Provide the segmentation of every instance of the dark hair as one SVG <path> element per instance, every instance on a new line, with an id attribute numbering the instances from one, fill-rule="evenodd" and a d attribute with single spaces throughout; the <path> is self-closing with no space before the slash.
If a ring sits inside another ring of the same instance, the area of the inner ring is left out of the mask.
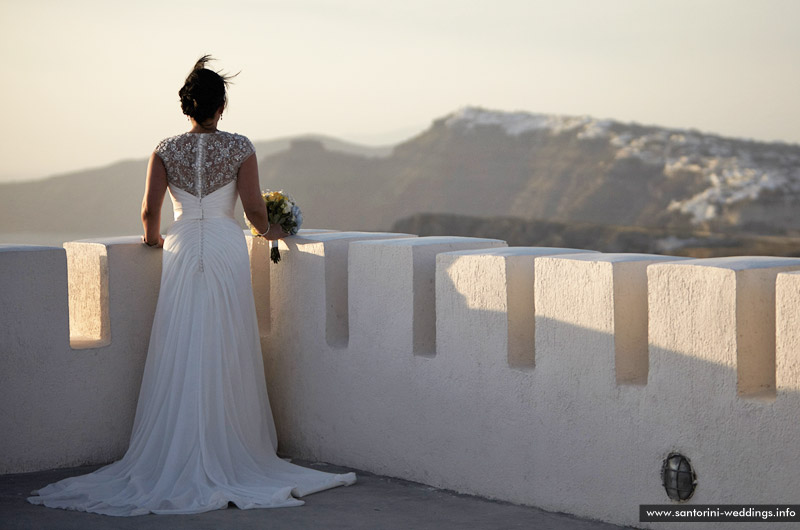
<path id="1" fill-rule="evenodd" d="M 236 75 L 226 76 L 209 69 L 205 68 L 206 63 L 214 59 L 209 55 L 205 55 L 198 60 L 179 92 L 182 110 L 185 115 L 189 116 L 201 125 L 211 119 L 219 108 L 227 104 L 226 89 L 230 79 Z"/>

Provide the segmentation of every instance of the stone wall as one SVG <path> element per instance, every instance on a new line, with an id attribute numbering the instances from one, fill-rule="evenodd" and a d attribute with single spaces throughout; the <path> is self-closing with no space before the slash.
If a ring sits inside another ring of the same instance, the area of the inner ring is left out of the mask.
<path id="1" fill-rule="evenodd" d="M 269 392 L 282 454 L 330 462 L 472 494 L 623 524 L 638 524 L 638 505 L 669 503 L 661 482 L 661 463 L 673 451 L 688 456 L 697 473 L 696 493 L 687 503 L 792 503 L 800 496 L 800 424 L 800 259 L 751 257 L 694 260 L 643 254 L 603 254 L 574 249 L 509 247 L 499 240 L 378 233 L 305 231 L 281 242 L 283 261 L 272 266 L 263 240 L 250 240 L 252 272 Z M 1 343 L 0 473 L 10 473 L 113 460 L 123 454 L 129 437 L 158 287 L 161 256 L 129 237 L 112 240 L 68 243 L 64 249 L 44 247 L 0 247 Z"/>

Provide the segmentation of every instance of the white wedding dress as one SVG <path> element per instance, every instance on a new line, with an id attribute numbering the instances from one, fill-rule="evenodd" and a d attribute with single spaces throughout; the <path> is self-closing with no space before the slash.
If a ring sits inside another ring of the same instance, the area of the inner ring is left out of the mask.
<path id="1" fill-rule="evenodd" d="M 336 486 L 354 484 L 355 473 L 332 474 L 291 464 L 276 455 L 277 437 L 267 395 L 250 275 L 249 260 L 243 232 L 232 216 L 237 197 L 236 176 L 241 163 L 255 151 L 248 138 L 218 131 L 214 133 L 187 133 L 164 140 L 155 148 L 165 165 L 176 218 L 165 239 L 161 285 L 129 449 L 121 460 L 88 474 L 69 478 L 37 490 L 28 500 L 33 504 L 119 516 L 198 513 L 227 507 L 230 501 L 241 509 L 295 506 L 305 504 L 297 498 Z"/>

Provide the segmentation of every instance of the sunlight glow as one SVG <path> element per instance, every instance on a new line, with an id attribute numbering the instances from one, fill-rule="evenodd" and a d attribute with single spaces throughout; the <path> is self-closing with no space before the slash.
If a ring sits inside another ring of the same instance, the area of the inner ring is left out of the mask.
<path id="1" fill-rule="evenodd" d="M 187 127 L 177 103 L 177 91 L 196 58 L 208 52 L 218 58 L 214 68 L 240 73 L 230 91 L 230 106 L 220 127 L 258 140 L 314 132 L 370 144 L 396 143 L 426 128 L 431 122 L 469 104 L 494 109 L 580 115 L 703 130 L 732 136 L 799 142 L 800 45 L 795 26 L 800 14 L 800 3 L 788 1 L 674 0 L 595 2 L 591 0 L 531 1 L 407 0 L 399 4 L 363 0 L 233 1 L 223 4 L 207 1 L 126 2 L 91 0 L 7 0 L 0 4 L 0 37 L 6 72 L 0 91 L 8 119 L 0 145 L 0 180 L 48 175 L 146 156 L 161 137 L 181 132 Z"/>

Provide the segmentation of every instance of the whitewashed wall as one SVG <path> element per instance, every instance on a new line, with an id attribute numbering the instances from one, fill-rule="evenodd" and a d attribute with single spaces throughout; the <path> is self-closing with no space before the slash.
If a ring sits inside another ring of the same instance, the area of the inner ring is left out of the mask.
<path id="1" fill-rule="evenodd" d="M 307 231 L 282 243 L 283 262 L 271 266 L 263 241 L 251 242 L 251 260 L 269 391 L 282 453 L 340 464 L 465 492 L 623 524 L 660 527 L 638 523 L 638 504 L 668 503 L 660 478 L 661 461 L 673 450 L 690 457 L 699 477 L 696 493 L 689 503 L 793 503 L 800 495 L 800 324 L 800 271 L 800 258 L 734 258 L 691 260 L 639 254 L 602 254 L 573 249 L 510 247 L 497 240 L 466 238 L 416 238 L 401 234 Z M 128 239 L 101 242 L 67 244 L 65 249 L 0 247 L 0 382 L 0 472 L 6 473 L 113 460 L 125 452 L 158 288 L 160 254 Z"/>
<path id="2" fill-rule="evenodd" d="M 65 244 L 65 248 L 0 245 L 0 473 L 23 472 L 109 461 L 121 457 L 128 445 L 159 286 L 161 253 L 143 247 L 137 236 L 99 241 Z"/>

